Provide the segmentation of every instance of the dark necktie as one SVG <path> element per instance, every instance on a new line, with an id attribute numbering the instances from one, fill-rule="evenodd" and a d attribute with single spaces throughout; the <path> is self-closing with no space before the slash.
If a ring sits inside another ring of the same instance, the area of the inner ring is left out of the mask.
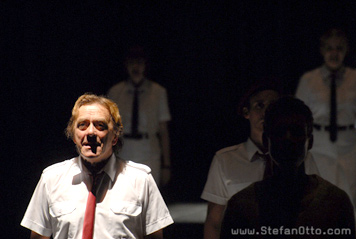
<path id="1" fill-rule="evenodd" d="M 138 128 L 139 106 L 139 98 L 138 100 L 139 94 L 139 86 L 136 85 L 134 91 L 133 103 L 132 110 L 132 114 L 131 129 L 131 133 L 134 137 L 135 136 L 138 134 Z"/>
<path id="2" fill-rule="evenodd" d="M 139 91 L 140 86 L 144 83 L 145 80 L 143 78 L 139 83 L 135 84 L 136 83 L 133 83 L 134 87 L 134 93 L 132 109 L 131 129 L 131 135 L 134 137 L 139 135 L 138 129 L 139 121 L 139 99 L 140 89 Z"/>
<path id="3" fill-rule="evenodd" d="M 271 177 L 273 175 L 273 171 L 272 160 L 269 154 L 262 154 L 257 152 L 256 154 L 257 154 L 259 158 L 263 159 L 265 162 L 265 168 L 263 176 L 263 180 L 264 179 Z"/>
<path id="4" fill-rule="evenodd" d="M 84 218 L 82 239 L 92 239 L 93 237 L 94 223 L 95 214 L 96 202 L 96 193 L 99 183 L 102 174 L 98 174 L 90 177 L 94 180 L 93 181 L 92 186 L 88 196 L 86 208 Z"/>
<path id="5" fill-rule="evenodd" d="M 271 177 L 273 175 L 273 171 L 272 160 L 269 154 L 265 154 L 264 156 L 266 163 L 266 165 L 263 178 L 264 179 Z"/>
<path id="6" fill-rule="evenodd" d="M 336 92 L 336 73 L 332 73 L 331 75 L 330 90 L 330 131 L 330 140 L 333 142 L 335 142 L 337 138 L 337 111 Z"/>

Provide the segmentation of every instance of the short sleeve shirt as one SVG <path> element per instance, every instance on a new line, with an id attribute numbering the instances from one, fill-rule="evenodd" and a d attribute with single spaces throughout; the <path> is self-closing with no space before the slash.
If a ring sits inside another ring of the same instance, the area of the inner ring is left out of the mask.
<path id="1" fill-rule="evenodd" d="M 138 129 L 140 133 L 156 134 L 159 130 L 159 123 L 171 120 L 171 116 L 169 111 L 167 95 L 166 89 L 157 83 L 149 80 L 145 79 L 144 83 L 140 86 L 139 91 L 139 127 Z M 134 90 L 133 84 L 127 80 L 114 85 L 108 92 L 108 97 L 114 101 L 118 105 L 121 117 L 122 117 L 125 133 L 130 133 L 131 127 L 132 110 Z"/>
<path id="2" fill-rule="evenodd" d="M 170 214 L 147 166 L 131 162 L 125 162 L 112 155 L 104 169 L 106 180 L 104 184 L 107 188 L 106 194 L 101 202 L 97 202 L 95 215 L 94 238 L 141 238 L 173 223 Z M 22 221 L 21 225 L 41 235 L 48 237 L 52 235 L 54 239 L 64 239 L 73 238 L 78 239 L 82 238 L 83 221 L 88 193 L 87 185 L 90 179 L 88 171 L 81 163 L 80 156 L 51 166 L 44 170 Z"/>
<path id="3" fill-rule="evenodd" d="M 170 121 L 171 117 L 169 110 L 166 90 L 158 84 L 145 78 L 143 83 L 139 88 L 139 108 L 138 129 L 139 133 L 147 135 L 147 138 L 137 139 L 125 138 L 124 145 L 120 152 L 120 156 L 124 159 L 146 164 L 148 160 L 153 161 L 159 161 L 161 156 L 161 146 L 157 135 L 159 131 L 159 123 Z M 127 80 L 114 85 L 108 92 L 108 97 L 114 101 L 118 105 L 124 128 L 124 134 L 131 134 L 132 105 L 133 107 L 134 88 L 133 84 Z"/>
<path id="4" fill-rule="evenodd" d="M 314 122 L 324 126 L 329 125 L 330 120 L 330 71 L 324 66 L 323 66 L 306 73 L 301 77 L 295 96 L 304 101 L 310 108 L 313 114 Z M 356 116 L 356 70 L 348 67 L 344 67 L 343 70 L 339 71 L 336 80 L 337 89 L 336 87 L 337 103 L 337 115 L 338 125 L 344 126 L 355 124 Z"/>
<path id="5" fill-rule="evenodd" d="M 266 164 L 266 160 L 261 157 L 262 153 L 250 138 L 246 142 L 219 150 L 214 157 L 208 174 L 208 178 L 201 196 L 202 199 L 221 205 L 226 205 L 228 201 L 233 195 L 255 182 L 262 180 Z M 307 174 L 319 174 L 312 155 L 308 153 L 305 163 L 306 171 Z"/>

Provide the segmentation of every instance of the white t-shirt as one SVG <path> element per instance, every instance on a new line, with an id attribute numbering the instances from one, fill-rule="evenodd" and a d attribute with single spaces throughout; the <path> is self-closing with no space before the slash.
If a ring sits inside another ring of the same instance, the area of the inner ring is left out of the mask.
<path id="1" fill-rule="evenodd" d="M 173 223 L 170 214 L 147 166 L 118 159 L 113 155 L 103 169 L 106 178 L 100 187 L 108 188 L 101 202 L 97 202 L 95 214 L 94 238 L 142 238 Z M 54 239 L 82 238 L 83 222 L 87 199 L 89 191 L 87 185 L 91 184 L 88 171 L 81 163 L 80 156 L 52 165 L 44 170 L 22 221 L 21 225 L 41 235 L 48 237 L 52 235 Z"/>

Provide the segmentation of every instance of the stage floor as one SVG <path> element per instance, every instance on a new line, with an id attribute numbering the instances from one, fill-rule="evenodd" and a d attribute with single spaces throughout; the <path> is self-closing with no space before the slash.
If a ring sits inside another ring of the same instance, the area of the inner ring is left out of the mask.
<path id="1" fill-rule="evenodd" d="M 169 209 L 172 217 L 174 221 L 174 225 L 171 225 L 164 229 L 164 238 L 177 239 L 198 239 L 203 238 L 203 230 L 204 222 L 206 217 L 207 209 L 207 203 L 172 203 L 167 205 Z"/>

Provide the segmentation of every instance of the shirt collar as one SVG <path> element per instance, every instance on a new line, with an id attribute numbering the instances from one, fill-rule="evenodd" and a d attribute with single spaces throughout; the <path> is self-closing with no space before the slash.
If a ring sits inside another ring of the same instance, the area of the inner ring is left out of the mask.
<path id="1" fill-rule="evenodd" d="M 328 86 L 330 83 L 330 79 L 331 71 L 327 68 L 325 64 L 321 67 L 321 72 L 323 79 L 323 80 Z M 343 77 L 345 72 L 345 68 L 343 65 L 336 73 L 336 82 L 337 86 L 343 79 Z"/>
<path id="2" fill-rule="evenodd" d="M 116 172 L 116 158 L 114 153 L 113 153 L 110 158 L 109 160 L 104 167 L 99 173 L 104 171 L 110 178 L 112 182 L 115 180 Z M 78 163 L 80 170 L 83 172 L 81 173 L 89 174 L 89 172 L 87 168 L 83 165 L 82 160 L 80 155 L 78 159 Z"/>
<path id="3" fill-rule="evenodd" d="M 256 160 L 258 158 L 254 156 L 257 154 L 255 153 L 259 154 L 263 154 L 263 153 L 255 144 L 249 137 L 248 140 L 246 142 L 246 149 L 248 157 L 248 160 L 251 162 Z"/>
<path id="4" fill-rule="evenodd" d="M 142 92 L 146 89 L 147 89 L 147 88 L 149 84 L 149 80 L 146 78 L 144 78 L 142 83 L 139 87 L 139 91 Z M 126 82 L 127 87 L 128 91 L 128 92 L 132 92 L 133 93 L 135 89 L 135 87 L 133 83 L 130 79 L 127 79 Z"/>

